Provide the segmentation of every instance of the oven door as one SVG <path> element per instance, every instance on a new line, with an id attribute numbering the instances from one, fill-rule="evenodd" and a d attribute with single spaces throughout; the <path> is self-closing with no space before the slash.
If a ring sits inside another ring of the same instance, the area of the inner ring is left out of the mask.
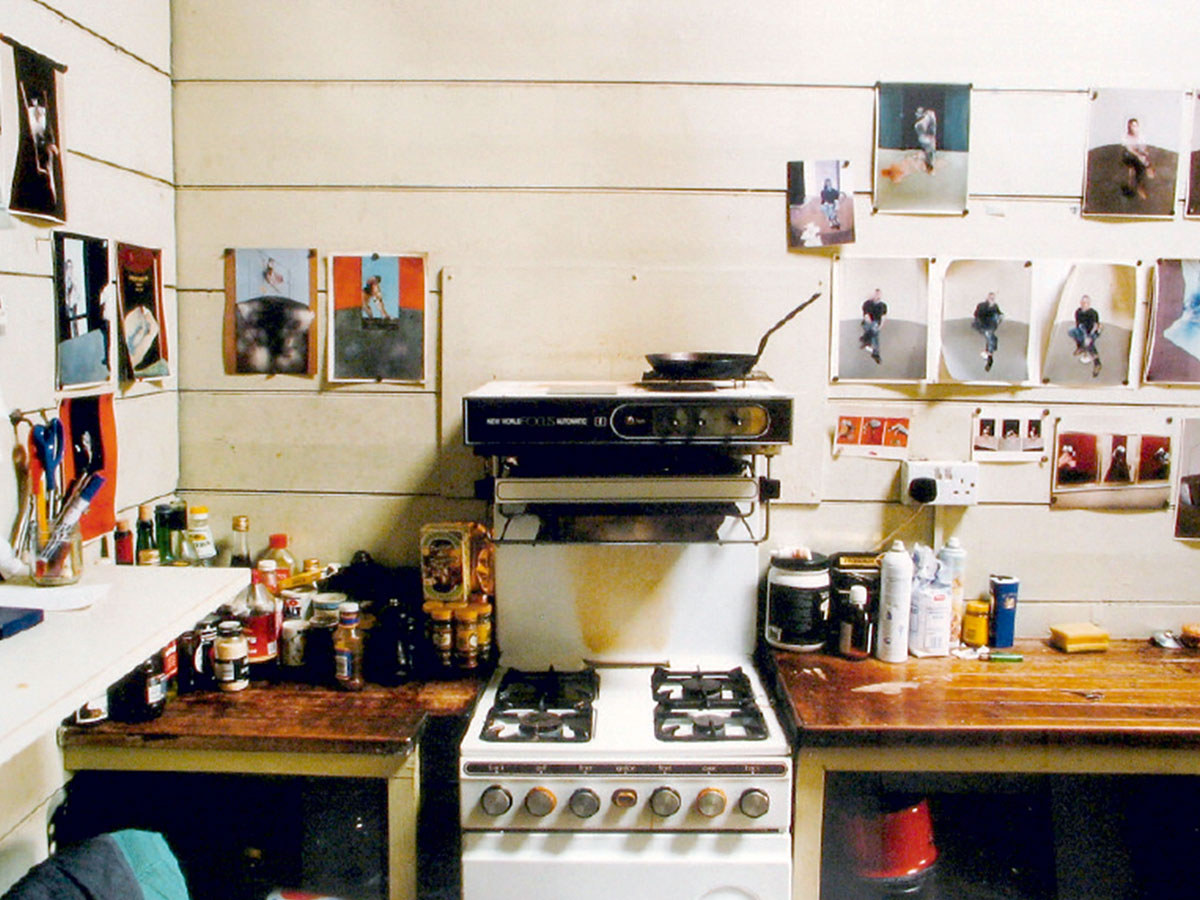
<path id="1" fill-rule="evenodd" d="M 621 832 L 617 833 L 519 832 L 464 832 L 462 864 L 463 900 L 612 900 L 615 896 L 625 900 L 788 900 L 791 893 L 791 848 L 789 834 Z"/>

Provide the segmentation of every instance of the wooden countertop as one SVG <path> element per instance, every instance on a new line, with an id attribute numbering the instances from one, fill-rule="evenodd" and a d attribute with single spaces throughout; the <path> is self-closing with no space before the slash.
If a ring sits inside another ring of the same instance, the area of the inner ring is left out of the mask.
<path id="1" fill-rule="evenodd" d="M 1022 640 L 1012 650 L 1025 656 L 1023 662 L 987 662 L 943 658 L 911 659 L 901 664 L 888 664 L 872 659 L 854 662 L 821 653 L 768 652 L 767 665 L 782 706 L 793 715 L 801 746 L 913 744 L 1056 744 L 1076 742 L 1146 746 L 1200 746 L 1200 651 L 1159 649 L 1144 641 L 1115 641 L 1106 652 L 1064 654 L 1040 640 Z"/>
<path id="2" fill-rule="evenodd" d="M 332 753 L 390 755 L 411 753 L 428 715 L 456 715 L 470 710 L 484 683 L 479 677 L 451 681 L 415 682 L 392 688 L 369 685 L 361 692 L 348 692 L 305 685 L 255 683 L 241 692 L 202 692 L 172 697 L 161 717 L 145 723 L 129 724 L 108 721 L 90 726 L 64 727 L 61 741 L 65 749 L 80 747 L 114 747 L 128 749 Z"/>

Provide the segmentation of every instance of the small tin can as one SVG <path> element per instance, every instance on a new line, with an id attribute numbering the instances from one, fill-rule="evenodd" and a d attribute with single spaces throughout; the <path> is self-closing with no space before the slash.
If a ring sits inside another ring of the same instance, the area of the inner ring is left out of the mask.
<path id="1" fill-rule="evenodd" d="M 830 606 L 830 575 L 828 558 L 818 553 L 805 557 L 788 550 L 778 550 L 773 552 L 767 583 L 767 598 L 764 635 L 768 643 L 779 648 L 800 651 L 815 651 L 824 647 L 827 637 Z"/>
<path id="2" fill-rule="evenodd" d="M 990 646 L 998 648 L 1012 647 L 1015 639 L 1015 620 L 1019 589 L 1019 579 L 1010 576 L 992 575 L 989 579 L 991 598 L 991 641 Z"/>

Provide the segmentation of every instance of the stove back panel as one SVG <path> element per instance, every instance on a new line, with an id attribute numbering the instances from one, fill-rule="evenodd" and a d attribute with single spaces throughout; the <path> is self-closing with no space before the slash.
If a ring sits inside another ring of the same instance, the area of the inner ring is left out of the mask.
<path id="1" fill-rule="evenodd" d="M 760 563 L 754 544 L 501 544 L 496 548 L 497 630 L 504 665 L 525 669 L 576 669 L 586 661 L 604 663 L 671 663 L 673 658 L 694 665 L 707 658 L 726 661 L 752 655 Z"/>

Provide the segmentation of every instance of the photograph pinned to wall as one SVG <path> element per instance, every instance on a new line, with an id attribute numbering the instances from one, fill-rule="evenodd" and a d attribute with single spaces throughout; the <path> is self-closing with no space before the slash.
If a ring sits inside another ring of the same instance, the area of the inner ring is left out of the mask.
<path id="1" fill-rule="evenodd" d="M 110 392 L 95 396 L 83 396 L 64 399 L 60 405 L 59 414 L 64 426 L 65 448 L 63 455 L 63 473 L 67 486 L 90 474 L 100 475 L 105 479 L 80 521 L 81 534 L 85 541 L 111 533 L 115 525 L 115 506 L 117 475 L 117 437 L 113 397 Z"/>
<path id="2" fill-rule="evenodd" d="M 1078 263 L 1071 266 L 1061 292 L 1046 346 L 1042 369 L 1043 383 L 1067 386 L 1116 386 L 1129 384 L 1130 357 L 1137 310 L 1137 287 L 1136 268 L 1132 265 L 1096 263 Z"/>
<path id="3" fill-rule="evenodd" d="M 850 407 L 840 409 L 835 426 L 832 451 L 834 456 L 842 455 L 889 459 L 905 459 L 909 456 L 910 433 L 912 426 L 912 409 L 892 406 L 874 407 Z"/>
<path id="4" fill-rule="evenodd" d="M 874 169 L 874 206 L 878 211 L 947 214 L 964 214 L 967 202 L 971 85 L 907 83 L 878 83 L 876 87 L 876 142 Z"/>
<path id="5" fill-rule="evenodd" d="M 223 344 L 226 374 L 315 374 L 317 362 L 316 328 L 317 290 L 317 255 L 314 249 L 231 249 L 226 251 L 225 280 L 226 302 Z"/>
<path id="6" fill-rule="evenodd" d="M 61 103 L 62 77 L 67 68 L 4 36 L 4 41 L 12 47 L 17 113 L 17 144 L 8 205 L 12 212 L 61 224 L 67 220 L 62 158 L 64 145 L 62 140 Z"/>
<path id="7" fill-rule="evenodd" d="M 1041 460 L 1047 453 L 1045 410 L 1007 407 L 977 409 L 973 418 L 972 459 L 981 462 L 1031 462 Z"/>
<path id="8" fill-rule="evenodd" d="M 1200 217 L 1200 91 L 1191 91 L 1190 114 L 1190 135 L 1188 165 L 1188 183 L 1184 215 L 1189 218 Z"/>
<path id="9" fill-rule="evenodd" d="M 927 259 L 874 258 L 852 259 L 840 258 L 835 266 L 831 356 L 831 377 L 835 380 L 858 380 L 908 382 L 924 380 L 927 374 L 929 263 Z"/>
<path id="10" fill-rule="evenodd" d="M 110 354 L 112 329 L 106 299 L 109 282 L 108 242 L 102 239 L 59 232 L 54 232 L 54 262 L 56 305 L 57 380 L 59 389 L 74 389 L 108 383 L 112 373 Z"/>
<path id="11" fill-rule="evenodd" d="M 329 296 L 328 375 L 330 381 L 397 381 L 421 383 L 425 380 L 426 282 L 426 255 L 419 253 L 392 255 L 374 253 L 332 254 L 328 261 Z"/>
<path id="12" fill-rule="evenodd" d="M 855 240 L 852 170 L 848 160 L 835 160 L 797 161 L 788 163 L 788 245 L 790 249 L 808 248 L 851 243 Z"/>
<path id="13" fill-rule="evenodd" d="M 1180 472 L 1174 535 L 1180 540 L 1200 540 L 1200 419 L 1193 418 L 1182 421 L 1180 439 L 1178 468 Z"/>
<path id="14" fill-rule="evenodd" d="M 1129 427 L 1118 429 L 1114 421 L 1104 422 L 1082 420 L 1058 422 L 1055 436 L 1054 459 L 1050 501 L 1053 508 L 1127 509 L 1161 509 L 1168 505 L 1170 498 L 1171 440 L 1165 421 L 1160 430 L 1139 431 L 1133 421 Z"/>
<path id="15" fill-rule="evenodd" d="M 116 251 L 117 264 L 118 310 L 119 331 L 121 336 L 123 377 L 137 380 L 159 378 L 169 375 L 169 356 L 162 297 L 161 274 L 161 251 L 118 243 Z"/>
<path id="16" fill-rule="evenodd" d="M 1167 260 L 1159 259 L 1154 271 L 1153 307 L 1144 375 L 1145 382 L 1169 384 L 1200 384 L 1200 260 Z"/>
<path id="17" fill-rule="evenodd" d="M 1107 217 L 1172 218 L 1175 210 L 1175 189 L 1179 156 L 1182 95 L 1179 91 L 1111 89 L 1092 90 L 1089 114 L 1086 168 L 1082 214 Z"/>
<path id="18" fill-rule="evenodd" d="M 948 265 L 943 282 L 941 348 L 943 365 L 950 379 L 959 382 L 992 382 L 1020 384 L 1029 380 L 1029 356 L 1032 304 L 1031 263 L 1011 260 L 955 260 Z"/>

